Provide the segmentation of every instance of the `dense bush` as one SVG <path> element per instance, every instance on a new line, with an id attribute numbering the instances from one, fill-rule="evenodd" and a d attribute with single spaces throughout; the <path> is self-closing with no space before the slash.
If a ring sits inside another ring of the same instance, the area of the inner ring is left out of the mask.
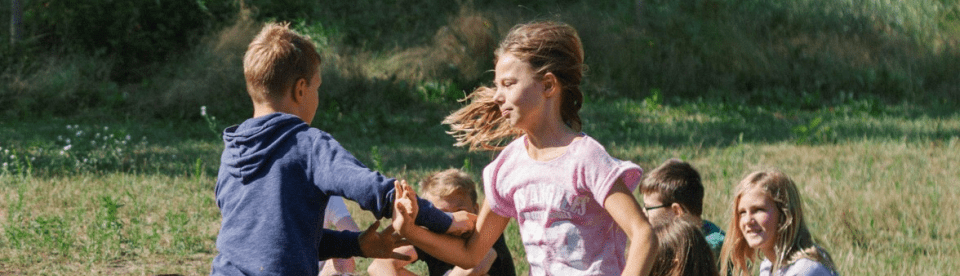
<path id="1" fill-rule="evenodd" d="M 354 0 L 350 1 L 264 0 L 150 0 L 83 2 L 83 1 L 25 1 L 24 13 L 25 41 L 19 45 L 0 45 L 0 105 L 13 106 L 1 115 L 24 116 L 39 114 L 62 116 L 92 111 L 151 117 L 198 119 L 198 107 L 206 105 L 221 118 L 248 117 L 249 102 L 245 97 L 240 59 L 250 38 L 266 21 L 292 21 L 295 28 L 316 40 L 324 56 L 324 92 L 327 109 L 342 113 L 384 104 L 402 108 L 407 101 L 454 105 L 453 100 L 492 78 L 492 52 L 502 35 L 514 24 L 534 20 L 562 20 L 577 28 L 583 40 L 588 68 L 584 86 L 589 97 L 647 97 L 656 90 L 666 99 L 722 98 L 753 104 L 799 105 L 804 108 L 815 108 L 853 97 L 879 98 L 886 102 L 913 101 L 957 101 L 960 92 L 960 0 L 883 1 L 879 0 L 826 1 L 820 0 L 771 1 L 758 0 L 630 1 L 597 1 L 565 0 L 528 2 L 516 0 L 469 1 Z"/>

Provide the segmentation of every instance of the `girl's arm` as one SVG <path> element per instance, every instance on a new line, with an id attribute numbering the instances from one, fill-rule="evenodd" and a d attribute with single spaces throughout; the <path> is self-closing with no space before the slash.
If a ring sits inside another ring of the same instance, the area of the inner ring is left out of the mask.
<path id="1" fill-rule="evenodd" d="M 477 266 L 486 255 L 503 232 L 509 222 L 509 218 L 504 217 L 494 214 L 486 202 L 482 205 L 477 223 L 477 232 L 465 240 L 457 237 L 434 233 L 413 224 L 412 215 L 416 214 L 417 205 L 411 204 L 416 202 L 416 195 L 409 186 L 403 185 L 407 187 L 396 191 L 403 191 L 405 200 L 398 197 L 395 201 L 394 225 L 400 227 L 400 233 L 411 243 L 422 250 L 442 261 L 467 269 Z"/>
<path id="2" fill-rule="evenodd" d="M 645 215 L 641 212 L 640 207 L 636 200 L 627 188 L 622 179 L 618 179 L 604 201 L 604 206 L 608 213 L 612 216 L 615 221 L 626 233 L 630 241 L 626 263 L 624 270 L 621 275 L 648 275 L 651 271 L 655 256 L 654 256 L 657 244 L 656 237 Z"/>
<path id="3" fill-rule="evenodd" d="M 497 254 L 495 250 L 491 248 L 486 255 L 479 264 L 475 267 L 471 269 L 465 269 L 458 266 L 454 268 L 447 273 L 447 276 L 464 276 L 485 275 L 489 275 L 488 271 L 489 272 L 493 264 L 497 258 Z"/>

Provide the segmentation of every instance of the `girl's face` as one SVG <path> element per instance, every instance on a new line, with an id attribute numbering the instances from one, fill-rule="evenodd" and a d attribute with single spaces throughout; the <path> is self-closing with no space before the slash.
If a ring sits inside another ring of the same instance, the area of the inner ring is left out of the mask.
<path id="1" fill-rule="evenodd" d="M 494 99 L 500 108 L 501 114 L 512 126 L 527 130 L 543 113 L 546 107 L 544 97 L 545 86 L 537 77 L 531 65 L 527 62 L 521 60 L 512 54 L 507 53 L 500 56 L 495 67 L 495 79 L 496 91 Z"/>
<path id="2" fill-rule="evenodd" d="M 764 251 L 771 251 L 776 243 L 776 236 L 780 214 L 773 199 L 769 196 L 760 187 L 755 187 L 744 192 L 740 199 L 737 209 L 737 216 L 739 219 L 739 229 L 750 248 L 757 249 Z"/>

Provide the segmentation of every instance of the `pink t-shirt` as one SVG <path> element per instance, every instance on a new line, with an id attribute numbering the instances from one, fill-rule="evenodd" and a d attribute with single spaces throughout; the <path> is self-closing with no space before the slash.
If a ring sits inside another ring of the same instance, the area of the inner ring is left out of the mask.
<path id="1" fill-rule="evenodd" d="M 526 135 L 511 142 L 492 163 L 485 167 L 483 176 L 486 199 L 493 212 L 502 216 L 516 218 L 520 226 L 520 231 L 530 268 L 530 275 L 619 275 L 624 268 L 627 237 L 602 205 L 616 180 L 620 177 L 631 191 L 636 187 L 642 175 L 642 168 L 631 162 L 612 158 L 597 141 L 587 135 L 572 142 L 561 156 L 548 161 L 536 161 L 528 156 L 525 145 Z"/>

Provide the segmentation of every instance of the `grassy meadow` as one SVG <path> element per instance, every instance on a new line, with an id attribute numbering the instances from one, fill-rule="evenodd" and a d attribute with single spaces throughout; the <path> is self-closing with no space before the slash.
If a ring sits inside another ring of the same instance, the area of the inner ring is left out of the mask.
<path id="1" fill-rule="evenodd" d="M 331 1 L 320 6 L 297 0 L 296 12 L 269 1 L 248 1 L 232 17 L 197 39 L 195 46 L 149 66 L 128 69 L 119 56 L 59 50 L 41 52 L 0 45 L 0 152 L 0 275 L 208 275 L 221 219 L 213 195 L 222 144 L 219 131 L 252 115 L 243 81 L 241 56 L 262 22 L 285 19 L 316 42 L 323 56 L 321 102 L 313 126 L 329 132 L 369 167 L 415 183 L 431 172 L 452 167 L 468 170 L 479 182 L 479 174 L 496 153 L 456 149 L 440 120 L 461 105 L 456 101 L 477 86 L 492 81 L 492 50 L 513 24 L 535 20 L 562 20 L 576 27 L 582 36 L 588 69 L 585 79 L 584 131 L 601 142 L 613 156 L 635 162 L 648 171 L 670 158 L 684 159 L 700 171 L 706 186 L 704 217 L 725 228 L 729 224 L 731 193 L 741 178 L 754 169 L 774 167 L 783 171 L 799 185 L 813 236 L 832 254 L 841 275 L 950 275 L 960 267 L 960 138 L 960 1 L 802 0 L 783 2 L 756 0 L 644 1 L 640 2 L 559 0 L 528 3 L 513 0 L 477 1 Z M 515 222 L 505 232 L 519 272 L 528 270 Z M 360 227 L 372 224 L 373 216 L 348 203 Z M 361 276 L 370 260 L 357 258 Z M 413 271 L 427 273 L 422 262 Z"/>
<path id="2" fill-rule="evenodd" d="M 752 169 L 773 166 L 786 172 L 800 185 L 812 233 L 833 255 L 843 275 L 944 275 L 959 268 L 953 260 L 960 257 L 960 218 L 954 210 L 960 209 L 960 190 L 956 189 L 960 159 L 960 118 L 959 114 L 937 115 L 907 106 L 881 108 L 879 116 L 846 109 L 855 103 L 817 111 L 754 110 L 739 114 L 725 111 L 716 104 L 650 105 L 648 101 L 622 100 L 589 102 L 584 108 L 585 131 L 601 141 L 614 156 L 636 162 L 648 170 L 669 158 L 681 158 L 692 163 L 702 173 L 707 189 L 704 217 L 726 227 L 732 190 L 741 177 Z M 0 241 L 0 275 L 97 274 L 101 275 L 206 274 L 216 250 L 214 243 L 219 226 L 219 214 L 214 200 L 213 185 L 221 144 L 203 121 L 184 125 L 57 120 L 36 122 L 4 122 L 3 167 L 0 177 L 0 219 L 3 229 Z M 382 133 L 383 140 L 353 138 L 363 129 L 345 129 L 333 133 L 366 164 L 382 169 L 388 175 L 416 180 L 433 171 L 457 166 L 477 174 L 493 155 L 488 153 L 471 153 L 449 146 L 452 142 L 435 123 L 440 119 L 407 110 L 399 115 L 422 118 L 423 124 L 398 124 Z M 109 131 L 127 133 L 143 142 L 129 148 L 115 142 L 103 148 L 80 146 Z M 517 230 L 513 225 L 506 234 L 520 270 L 527 270 Z M 350 204 L 359 226 L 370 225 L 374 217 Z M 127 152 L 92 164 L 92 159 L 105 151 Z M 793 130 L 819 118 L 820 125 L 808 133 Z M 60 154 L 66 143 L 56 141 L 58 136 L 71 137 L 72 148 Z M 42 168 L 65 162 L 63 169 Z M 351 122 L 318 122 L 320 129 L 326 124 Z M 357 260 L 363 269 L 369 260 Z"/>

